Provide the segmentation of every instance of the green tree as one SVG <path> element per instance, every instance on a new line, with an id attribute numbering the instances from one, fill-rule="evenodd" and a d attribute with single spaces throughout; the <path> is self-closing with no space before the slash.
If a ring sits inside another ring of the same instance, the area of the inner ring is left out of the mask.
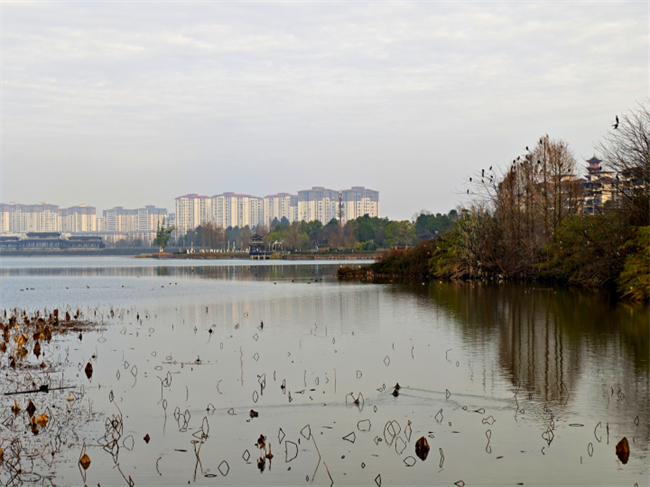
<path id="1" fill-rule="evenodd" d="M 451 228 L 458 216 L 456 210 L 451 210 L 448 215 L 439 214 L 434 215 L 423 209 L 419 214 L 414 216 L 414 222 L 418 238 L 424 240 L 438 236 L 442 236 L 442 234 Z"/>
<path id="2" fill-rule="evenodd" d="M 405 220 L 403 221 L 392 221 L 384 228 L 385 243 L 389 246 L 403 245 L 411 246 L 415 244 L 417 237 L 414 225 L 409 221 Z"/>
<path id="3" fill-rule="evenodd" d="M 171 235 L 176 228 L 172 226 L 165 226 L 165 219 L 163 216 L 162 224 L 159 222 L 156 235 L 154 242 L 159 248 L 159 252 L 163 252 L 165 247 L 168 245 Z"/>

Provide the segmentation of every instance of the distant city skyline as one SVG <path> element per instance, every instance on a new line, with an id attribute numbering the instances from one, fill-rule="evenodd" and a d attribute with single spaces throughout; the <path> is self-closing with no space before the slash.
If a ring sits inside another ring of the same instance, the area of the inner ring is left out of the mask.
<path id="1" fill-rule="evenodd" d="M 422 209 L 443 213 L 465 202 L 467 177 L 490 167 L 505 169 L 543 134 L 567 141 L 579 164 L 591 157 L 616 118 L 650 97 L 649 2 L 582 2 L 569 0 L 561 2 L 167 2 L 4 2 L 2 9 L 2 60 L 1 201 L 49 201 L 68 207 L 84 202 L 100 208 L 154 206 L 173 208 L 174 196 L 190 193 L 209 194 L 216 185 L 236 192 L 264 195 L 317 185 L 335 189 L 343 181 L 357 182 L 382 193 L 382 215 L 402 221 Z"/>
<path id="2" fill-rule="evenodd" d="M 270 194 L 263 197 L 231 192 L 225 192 L 211 196 L 192 193 L 176 197 L 173 211 L 149 205 L 136 208 L 127 208 L 121 204 L 101 211 L 91 205 L 82 204 L 67 209 L 57 205 L 44 202 L 25 204 L 20 202 L 0 203 L 0 233 L 19 233 L 39 231 L 87 232 L 150 232 L 155 230 L 164 219 L 182 234 L 203 224 L 210 223 L 224 228 L 233 227 L 245 227 L 256 228 L 261 225 L 270 225 L 273 221 L 285 218 L 290 222 L 320 220 L 324 225 L 334 218 L 343 223 L 367 214 L 372 217 L 379 216 L 379 192 L 362 186 L 355 186 L 340 190 L 327 189 L 320 185 L 297 191 L 297 194 L 283 193 Z M 83 214 L 83 221 L 77 218 L 77 214 Z"/>

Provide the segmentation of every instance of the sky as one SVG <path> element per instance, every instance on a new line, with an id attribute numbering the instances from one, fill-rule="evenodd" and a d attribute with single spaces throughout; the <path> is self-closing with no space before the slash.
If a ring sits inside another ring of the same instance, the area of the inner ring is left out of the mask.
<path id="1" fill-rule="evenodd" d="M 545 134 L 568 142 L 580 166 L 595 153 L 595 146 L 612 127 L 615 116 L 632 111 L 650 98 L 650 2 L 535 1 L 493 1 L 369 2 L 353 1 L 183 2 L 137 1 L 1 2 L 0 202 L 47 202 L 65 207 L 87 203 L 100 211 L 117 206 L 136 208 L 151 204 L 174 211 L 174 198 L 189 193 L 212 195 L 228 191 L 262 196 L 323 186 L 337 190 L 361 185 L 380 192 L 380 215 L 402 220 L 423 209 L 436 213 L 469 204 L 465 192 L 468 177 L 487 167 L 503 168 Z"/>

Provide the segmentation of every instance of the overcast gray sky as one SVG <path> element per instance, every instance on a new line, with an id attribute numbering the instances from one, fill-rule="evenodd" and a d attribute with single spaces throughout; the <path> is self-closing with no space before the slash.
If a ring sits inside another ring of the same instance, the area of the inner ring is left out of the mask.
<path id="1" fill-rule="evenodd" d="M 150 203 L 173 211 L 174 197 L 189 193 L 214 195 L 228 190 L 261 196 L 277 192 L 295 192 L 318 184 L 338 190 L 359 184 L 380 191 L 381 216 L 404 220 L 422 208 L 442 213 L 464 202 L 465 177 L 491 165 L 504 167 L 543 134 L 567 140 L 580 164 L 594 153 L 594 146 L 611 127 L 615 115 L 635 108 L 650 95 L 650 2 L 635 2 L 328 2 L 66 2 L 2 3 L 2 202 L 47 202 L 67 206 L 84 203 L 102 210 L 118 205 L 133 209 Z"/>

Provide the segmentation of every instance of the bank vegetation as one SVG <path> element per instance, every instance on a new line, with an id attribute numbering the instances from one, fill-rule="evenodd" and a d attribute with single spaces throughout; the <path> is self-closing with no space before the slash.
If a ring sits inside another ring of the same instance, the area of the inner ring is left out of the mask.
<path id="1" fill-rule="evenodd" d="M 470 202 L 460 213 L 452 227 L 438 238 L 423 242 L 411 249 L 394 250 L 368 269 L 372 275 L 413 276 L 441 279 L 539 280 L 593 287 L 606 287 L 634 300 L 648 301 L 650 297 L 650 107 L 647 103 L 623 117 L 596 148 L 603 162 L 604 170 L 589 180 L 580 180 L 575 158 L 565 141 L 542 136 L 533 146 L 507 164 L 506 169 L 482 168 L 469 177 L 467 192 Z"/>

